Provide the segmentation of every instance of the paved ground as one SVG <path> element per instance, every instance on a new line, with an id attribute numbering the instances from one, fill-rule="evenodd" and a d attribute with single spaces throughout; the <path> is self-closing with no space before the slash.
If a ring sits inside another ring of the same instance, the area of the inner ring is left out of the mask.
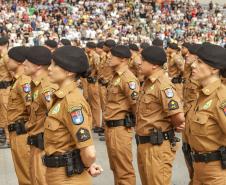
<path id="1" fill-rule="evenodd" d="M 96 178 L 94 178 L 94 185 L 113 185 L 113 176 L 111 171 L 110 171 L 106 150 L 105 143 L 103 142 L 98 141 L 98 137 L 96 135 L 94 136 L 95 140 L 97 153 L 98 160 L 96 161 L 103 166 L 104 170 L 104 171 L 102 175 Z M 9 149 L 0 149 L 0 185 L 18 185 L 17 179 L 15 174 L 11 157 L 11 154 Z M 188 176 L 181 150 L 179 150 L 177 154 L 177 155 L 173 170 L 173 177 L 172 184 L 175 185 L 187 185 L 188 183 Z M 136 152 L 136 145 L 134 140 L 133 147 L 134 161 L 134 165 L 136 170 L 137 180 L 137 184 L 135 185 L 141 185 L 137 168 L 136 159 L 135 160 Z"/>

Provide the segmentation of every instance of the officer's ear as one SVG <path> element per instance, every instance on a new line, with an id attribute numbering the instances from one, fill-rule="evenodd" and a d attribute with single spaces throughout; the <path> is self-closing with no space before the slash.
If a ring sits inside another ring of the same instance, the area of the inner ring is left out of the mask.
<path id="1" fill-rule="evenodd" d="M 66 72 L 67 77 L 75 78 L 75 73 L 67 71 Z"/>
<path id="2" fill-rule="evenodd" d="M 221 73 L 220 72 L 220 70 L 215 68 L 212 68 L 211 72 L 212 71 L 211 73 L 214 75 Z"/>

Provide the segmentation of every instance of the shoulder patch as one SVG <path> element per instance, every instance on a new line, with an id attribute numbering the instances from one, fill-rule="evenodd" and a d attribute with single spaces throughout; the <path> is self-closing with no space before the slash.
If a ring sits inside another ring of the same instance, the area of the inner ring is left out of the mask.
<path id="1" fill-rule="evenodd" d="M 129 86 L 129 87 L 131 90 L 135 90 L 136 88 L 136 82 L 134 81 L 130 81 L 128 82 Z"/>
<path id="2" fill-rule="evenodd" d="M 70 114 L 72 121 L 74 125 L 80 125 L 84 122 L 84 118 L 82 110 L 82 107 L 72 107 L 70 110 Z"/>
<path id="3" fill-rule="evenodd" d="M 225 115 L 226 117 L 226 100 L 225 100 L 220 104 L 220 108 L 222 108 Z"/>
<path id="4" fill-rule="evenodd" d="M 207 101 L 203 107 L 204 110 L 206 110 L 211 106 L 212 102 L 212 100 L 209 100 L 208 103 Z"/>
<path id="5" fill-rule="evenodd" d="M 32 98 L 30 93 L 26 95 L 25 98 L 26 102 L 28 102 L 32 101 Z"/>
<path id="6" fill-rule="evenodd" d="M 50 102 L 52 98 L 53 93 L 51 92 L 53 91 L 46 91 L 44 94 L 45 100 L 48 102 Z"/>
<path id="7" fill-rule="evenodd" d="M 81 128 L 77 131 L 76 136 L 79 142 L 84 142 L 90 139 L 91 138 L 90 133 L 88 130 L 89 129 L 83 128 Z"/>
<path id="8" fill-rule="evenodd" d="M 51 114 L 56 114 L 60 111 L 60 107 L 61 107 L 60 103 L 59 103 L 53 107 L 51 111 Z"/>
<path id="9" fill-rule="evenodd" d="M 138 92 L 134 91 L 133 91 L 131 95 L 132 100 L 134 100 L 138 99 Z"/>
<path id="10" fill-rule="evenodd" d="M 173 90 L 171 88 L 167 88 L 165 91 L 165 93 L 167 97 L 168 98 L 172 98 L 174 95 Z"/>
<path id="11" fill-rule="evenodd" d="M 23 86 L 22 84 L 23 90 L 26 94 L 27 93 L 31 92 L 31 87 L 29 83 L 25 83 Z"/>
<path id="12" fill-rule="evenodd" d="M 169 111 L 170 110 L 175 110 L 179 108 L 178 102 L 174 100 L 170 100 L 168 104 Z"/>

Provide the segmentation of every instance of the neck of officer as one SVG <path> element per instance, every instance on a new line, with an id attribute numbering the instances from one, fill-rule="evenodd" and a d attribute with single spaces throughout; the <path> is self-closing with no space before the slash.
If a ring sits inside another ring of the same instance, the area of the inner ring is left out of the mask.
<path id="1" fill-rule="evenodd" d="M 202 87 L 205 87 L 210 84 L 220 79 L 218 74 L 213 74 L 215 75 L 212 75 L 202 80 L 200 83 Z"/>
<path id="2" fill-rule="evenodd" d="M 65 80 L 58 84 L 60 89 L 68 88 L 67 87 L 67 86 L 75 82 L 74 78 L 66 78 Z"/>
<path id="3" fill-rule="evenodd" d="M 128 64 L 126 62 L 122 61 L 120 64 L 114 67 L 113 68 L 114 71 L 116 72 L 120 70 L 121 68 L 126 66 Z"/>
<path id="4" fill-rule="evenodd" d="M 24 75 L 24 66 L 23 65 L 19 65 L 15 72 L 14 72 L 13 76 L 15 77 L 16 75 L 21 76 L 23 73 Z"/>
<path id="5" fill-rule="evenodd" d="M 31 76 L 32 80 L 38 79 L 38 78 L 47 76 L 48 74 L 47 68 L 46 70 L 43 66 L 40 68 Z"/>

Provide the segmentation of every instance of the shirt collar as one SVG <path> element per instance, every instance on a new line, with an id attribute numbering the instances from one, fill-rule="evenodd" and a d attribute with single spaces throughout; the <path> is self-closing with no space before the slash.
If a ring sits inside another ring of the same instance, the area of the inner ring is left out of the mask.
<path id="1" fill-rule="evenodd" d="M 47 77 L 47 74 L 42 74 L 37 77 L 33 79 L 32 80 L 36 87 L 37 86 L 38 86 L 45 77 Z"/>
<path id="2" fill-rule="evenodd" d="M 148 78 L 153 84 L 160 76 L 164 75 L 163 69 L 161 69 L 157 71 L 153 74 L 148 77 Z"/>
<path id="3" fill-rule="evenodd" d="M 214 82 L 209 84 L 205 87 L 202 89 L 202 91 L 205 95 L 209 95 L 213 93 L 219 86 L 220 88 L 221 82 L 221 80 L 219 79 Z"/>
<path id="4" fill-rule="evenodd" d="M 76 89 L 77 85 L 76 82 L 71 82 L 71 83 L 63 87 L 60 87 L 59 90 L 56 91 L 55 94 L 58 98 L 63 98 L 72 91 Z"/>
<path id="5" fill-rule="evenodd" d="M 121 67 L 115 72 L 119 75 L 120 77 L 128 68 L 128 66 L 126 65 Z"/>

